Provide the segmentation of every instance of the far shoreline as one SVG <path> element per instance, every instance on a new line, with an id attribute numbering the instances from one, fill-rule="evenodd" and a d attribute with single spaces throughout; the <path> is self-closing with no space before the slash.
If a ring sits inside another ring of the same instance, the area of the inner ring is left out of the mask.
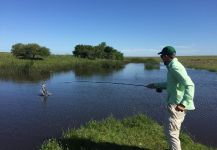
<path id="1" fill-rule="evenodd" d="M 113 64 L 109 67 L 113 68 L 117 68 L 123 65 L 123 64 L 132 63 L 159 63 L 162 61 L 161 60 L 158 56 L 154 57 L 150 56 L 144 56 L 138 57 L 130 56 L 124 57 L 124 60 L 112 60 L 106 59 L 108 60 L 102 59 L 92 59 L 94 60 L 87 59 L 77 58 L 72 55 L 67 54 L 67 55 L 52 54 L 52 55 L 45 58 L 43 63 L 49 63 L 48 70 L 51 65 L 55 66 L 55 67 L 52 67 L 52 71 L 64 69 L 73 68 L 70 66 L 83 62 L 87 62 L 86 64 L 94 63 L 101 64 L 101 63 L 107 61 L 110 65 L 111 63 L 109 62 L 116 62 L 115 65 Z M 183 66 L 194 69 L 200 69 L 207 70 L 213 72 L 217 72 L 217 55 L 211 56 L 212 55 L 202 56 L 196 55 L 194 56 L 177 56 L 180 62 L 181 62 L 185 65 Z M 2 69 L 7 68 L 3 65 L 7 63 L 7 66 L 11 67 L 13 65 L 18 65 L 25 62 L 25 63 L 32 60 L 21 60 L 14 57 L 12 55 L 10 52 L 0 52 L 0 69 Z M 44 67 L 42 63 L 41 64 L 37 63 L 37 69 L 41 70 Z M 57 60 L 59 65 L 58 64 L 59 69 L 56 69 L 56 64 Z M 37 59 L 32 61 L 37 62 Z M 59 60 L 64 60 L 64 63 Z M 49 60 L 53 59 L 52 60 L 52 61 Z"/>

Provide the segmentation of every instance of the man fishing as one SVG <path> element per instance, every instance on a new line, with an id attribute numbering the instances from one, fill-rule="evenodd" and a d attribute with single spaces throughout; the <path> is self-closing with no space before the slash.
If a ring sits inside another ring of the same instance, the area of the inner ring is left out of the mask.
<path id="1" fill-rule="evenodd" d="M 195 89 L 194 84 L 191 79 L 188 75 L 184 66 L 180 63 L 176 57 L 176 51 L 173 47 L 169 46 L 167 46 L 162 49 L 162 51 L 158 53 L 163 61 L 165 66 L 166 66 L 168 71 L 167 74 L 167 81 L 165 82 L 148 84 L 147 87 L 151 89 L 155 89 L 159 92 L 163 90 L 164 89 L 166 89 L 167 93 L 166 104 L 167 102 L 167 115 L 165 123 L 165 132 L 167 136 L 169 145 L 170 146 L 170 150 L 181 150 L 181 145 L 179 137 L 180 133 L 181 125 L 186 115 L 187 110 L 194 110 L 195 108 L 193 100 L 194 97 L 194 93 Z"/>

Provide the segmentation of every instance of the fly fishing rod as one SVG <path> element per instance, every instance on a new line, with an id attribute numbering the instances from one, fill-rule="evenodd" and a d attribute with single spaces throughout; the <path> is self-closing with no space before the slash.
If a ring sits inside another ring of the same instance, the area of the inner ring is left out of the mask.
<path id="1" fill-rule="evenodd" d="M 75 82 L 86 83 L 90 83 L 103 84 L 107 84 L 122 85 L 137 86 L 143 87 L 147 87 L 147 85 L 139 84 L 126 83 L 116 82 L 102 81 L 91 81 L 83 80 L 79 80 L 77 81 L 73 81 L 63 82 L 66 83 L 71 83 Z"/>
<path id="2" fill-rule="evenodd" d="M 102 81 L 94 81 L 80 80 L 76 80 L 78 81 L 73 81 L 63 82 L 66 83 L 71 83 L 75 82 L 84 83 L 88 83 L 103 84 L 107 84 L 122 85 L 130 86 L 143 87 L 147 87 L 148 89 L 148 85 L 138 84 L 127 83 L 117 82 Z M 162 89 L 158 88 L 156 88 L 156 92 L 161 93 L 162 91 Z"/>

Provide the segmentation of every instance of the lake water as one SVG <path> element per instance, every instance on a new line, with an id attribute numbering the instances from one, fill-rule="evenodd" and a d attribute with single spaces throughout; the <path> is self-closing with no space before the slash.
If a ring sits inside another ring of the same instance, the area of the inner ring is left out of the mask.
<path id="1" fill-rule="evenodd" d="M 46 99 L 42 97 L 38 96 L 40 88 L 40 82 L 28 82 L 8 80 L 5 79 L 0 81 L 0 149 L 5 150 L 9 150 L 13 149 L 24 150 L 39 149 L 43 141 L 48 138 L 55 137 L 60 137 L 63 131 L 69 128 L 77 128 L 92 119 L 96 120 L 100 120 L 111 115 L 121 119 L 125 117 L 140 113 L 146 114 L 155 120 L 162 124 L 165 111 L 165 105 L 164 100 L 166 96 L 166 92 L 161 93 L 157 93 L 153 90 L 138 86 L 113 84 L 107 83 L 93 83 L 96 82 L 109 82 L 133 84 L 147 84 L 153 82 L 165 81 L 167 71 L 162 64 L 159 70 L 144 70 L 144 64 L 128 64 L 121 70 L 108 73 L 98 74 L 78 74 L 72 71 L 54 74 L 46 81 L 48 90 L 54 94 Z M 188 69 L 188 72 L 196 86 L 195 100 L 196 110 L 188 112 L 182 128 L 191 135 L 195 140 L 204 144 L 217 147 L 217 84 L 217 73 L 210 72 L 202 70 L 198 70 Z M 91 81 L 89 82 L 79 82 L 81 81 Z"/>

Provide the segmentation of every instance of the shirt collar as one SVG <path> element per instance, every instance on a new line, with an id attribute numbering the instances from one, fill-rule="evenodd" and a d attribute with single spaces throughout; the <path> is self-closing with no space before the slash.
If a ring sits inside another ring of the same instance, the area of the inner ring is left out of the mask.
<path id="1" fill-rule="evenodd" d="M 172 60 L 168 65 L 169 69 L 173 63 L 179 60 L 177 58 L 173 58 Z"/>

